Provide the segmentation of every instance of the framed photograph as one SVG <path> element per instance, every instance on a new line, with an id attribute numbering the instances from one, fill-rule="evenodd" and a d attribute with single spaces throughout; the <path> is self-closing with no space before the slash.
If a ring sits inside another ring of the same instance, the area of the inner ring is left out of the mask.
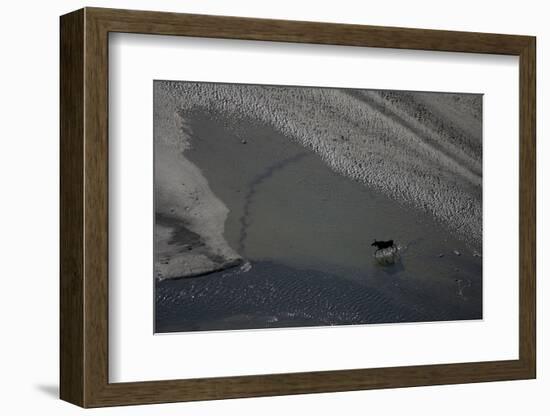
<path id="1" fill-rule="evenodd" d="M 61 17 L 61 211 L 60 398 L 83 407 L 92 407 L 525 379 L 536 378 L 535 289 L 535 54 L 535 37 L 92 8 L 84 8 Z"/>

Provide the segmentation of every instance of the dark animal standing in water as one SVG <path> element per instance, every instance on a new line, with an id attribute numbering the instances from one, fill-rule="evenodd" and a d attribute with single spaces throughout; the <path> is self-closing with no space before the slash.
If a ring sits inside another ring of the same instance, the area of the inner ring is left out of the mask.
<path id="1" fill-rule="evenodd" d="M 374 242 L 370 245 L 377 248 L 376 252 L 377 251 L 387 248 L 396 248 L 393 240 L 384 241 L 380 241 L 374 240 Z"/>

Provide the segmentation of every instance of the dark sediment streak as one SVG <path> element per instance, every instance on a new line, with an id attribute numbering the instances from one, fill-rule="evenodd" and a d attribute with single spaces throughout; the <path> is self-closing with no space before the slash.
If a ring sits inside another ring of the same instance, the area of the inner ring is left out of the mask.
<path id="1" fill-rule="evenodd" d="M 329 169 L 315 154 L 307 152 L 268 127 L 254 124 L 244 120 L 232 130 L 227 128 L 222 117 L 214 114 L 194 113 L 187 115 L 188 124 L 193 132 L 192 147 L 187 153 L 188 159 L 202 168 L 212 190 L 230 210 L 226 223 L 225 236 L 229 244 L 246 252 L 246 258 L 252 262 L 252 269 L 247 272 L 235 269 L 177 282 L 164 281 L 157 285 L 157 332 L 163 332 L 373 323 L 476 319 L 481 318 L 481 259 L 473 256 L 461 242 L 452 238 L 428 216 L 400 206 L 393 201 Z M 401 250 L 400 260 L 391 266 L 380 267 L 373 258 L 370 242 L 386 237 L 395 239 Z M 462 256 L 452 254 L 455 249 L 461 250 Z M 442 258 L 437 256 L 442 252 L 448 254 Z"/>
<path id="2" fill-rule="evenodd" d="M 243 212 L 239 222 L 240 222 L 241 226 L 237 249 L 241 255 L 245 255 L 245 243 L 247 236 L 247 229 L 250 224 L 250 208 L 258 187 L 266 180 L 272 177 L 273 174 L 280 170 L 285 168 L 289 164 L 296 162 L 306 156 L 306 153 L 302 153 L 287 158 L 276 163 L 268 167 L 251 181 L 249 185 L 248 190 L 244 197 L 244 203 Z"/>
<path id="3" fill-rule="evenodd" d="M 427 213 L 446 226 L 449 231 L 481 252 L 481 224 L 482 96 L 478 94 L 435 93 L 402 91 L 268 86 L 254 85 L 159 81 L 155 85 L 156 90 L 177 103 L 182 114 L 200 110 L 210 114 L 219 114 L 232 125 L 245 118 L 275 129 L 289 139 L 314 152 L 333 170 L 382 192 L 390 198 Z"/>
<path id="4" fill-rule="evenodd" d="M 160 83 L 157 88 L 181 127 L 183 162 L 197 169 L 190 179 L 200 182 L 208 197 L 198 198 L 191 193 L 181 204 L 181 224 L 165 224 L 173 234 L 164 237 L 169 248 L 191 239 L 194 250 L 212 263 L 209 268 L 200 268 L 202 277 L 156 282 L 156 332 L 282 327 L 476 319 L 482 318 L 481 261 L 468 243 L 479 242 L 481 231 L 480 201 L 481 189 L 479 143 L 475 108 L 468 122 L 462 123 L 465 108 L 454 104 L 454 97 L 434 96 L 434 102 L 424 107 L 420 94 L 326 90 L 271 87 Z M 253 264 L 251 268 L 220 270 L 226 261 L 199 247 L 212 233 L 207 216 L 228 212 L 215 235 L 223 253 L 238 252 Z M 384 267 L 376 263 L 369 246 L 373 239 L 394 239 L 400 248 L 398 261 Z M 460 120 L 450 127 L 440 121 L 428 107 L 438 103 L 457 113 L 448 118 Z M 176 185 L 165 192 L 167 209 L 180 190 Z M 169 118 L 157 117 L 168 126 L 163 131 L 173 133 Z M 192 236 L 184 223 L 187 217 L 195 224 Z M 218 209 L 208 212 L 207 199 L 216 202 Z M 449 219 L 456 233 L 443 226 L 441 219 Z M 473 239 L 459 240 L 470 229 Z M 202 227 L 197 227 L 196 215 L 200 215 Z M 186 215 L 189 204 L 196 210 Z"/>

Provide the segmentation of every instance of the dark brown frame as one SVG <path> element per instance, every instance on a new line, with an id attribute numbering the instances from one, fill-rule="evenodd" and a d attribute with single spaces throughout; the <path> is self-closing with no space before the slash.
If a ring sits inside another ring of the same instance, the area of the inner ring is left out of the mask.
<path id="1" fill-rule="evenodd" d="M 90 407 L 340 391 L 536 378 L 535 279 L 536 218 L 535 171 L 535 65 L 536 41 L 534 37 L 524 36 L 335 24 L 91 8 L 85 8 L 60 17 L 61 75 L 60 108 L 61 159 L 60 326 L 60 395 L 62 399 L 83 407 Z M 325 44 L 512 55 L 520 56 L 520 183 L 519 360 L 345 370 L 333 371 L 126 383 L 108 383 L 108 63 L 108 32 L 117 32 Z"/>

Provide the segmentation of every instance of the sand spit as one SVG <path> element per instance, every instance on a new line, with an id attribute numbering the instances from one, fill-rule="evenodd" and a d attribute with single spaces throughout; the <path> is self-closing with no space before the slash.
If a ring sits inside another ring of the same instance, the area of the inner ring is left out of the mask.
<path id="1" fill-rule="evenodd" d="M 226 242 L 223 236 L 224 224 L 229 210 L 211 191 L 206 180 L 196 166 L 185 158 L 183 151 L 188 145 L 182 132 L 183 127 L 170 100 L 164 100 L 162 95 L 155 95 L 155 209 L 156 277 L 160 280 L 168 278 L 193 277 L 242 264 L 242 259 Z"/>
<path id="2" fill-rule="evenodd" d="M 482 234 L 482 176 L 481 127 L 482 95 L 315 88 L 295 88 L 268 86 L 155 81 L 155 132 L 173 149 L 182 153 L 190 145 L 188 128 L 185 123 L 185 113 L 199 110 L 222 115 L 225 120 L 251 119 L 274 128 L 303 146 L 314 151 L 335 171 L 380 191 L 399 202 L 431 214 L 451 232 L 480 251 Z M 217 250 L 230 258 L 237 257 L 222 242 L 223 221 L 215 226 L 220 230 L 205 229 L 199 233 L 205 242 L 217 244 Z M 183 207 L 193 203 L 192 194 L 183 192 L 179 197 Z M 189 218 L 185 211 L 181 211 L 180 218 Z M 224 215 L 218 214 L 220 221 Z"/>

